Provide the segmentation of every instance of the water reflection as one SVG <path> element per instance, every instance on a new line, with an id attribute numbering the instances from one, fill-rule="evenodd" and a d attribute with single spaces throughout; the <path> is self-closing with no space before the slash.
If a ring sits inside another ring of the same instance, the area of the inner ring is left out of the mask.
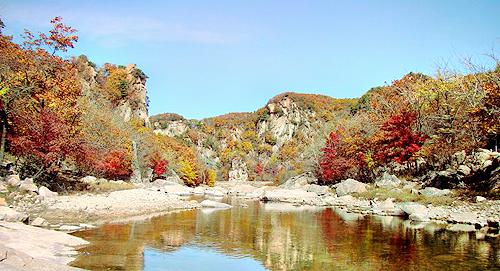
<path id="1" fill-rule="evenodd" d="M 182 270 L 199 270 L 192 264 L 201 259 L 211 259 L 210 270 L 225 270 L 225 264 L 246 266 L 258 263 L 272 270 L 477 270 L 500 269 L 499 241 L 495 239 L 477 240 L 475 233 L 446 231 L 442 225 L 431 223 L 417 225 L 392 217 L 361 216 L 340 210 L 309 208 L 250 202 L 248 208 L 237 207 L 227 210 L 197 210 L 178 212 L 144 221 L 125 224 L 109 224 L 93 230 L 80 232 L 75 234 L 91 242 L 72 265 L 93 270 L 167 270 L 164 259 L 168 259 L 169 266 L 183 266 Z M 240 206 L 239 199 L 228 199 L 233 206 Z"/>

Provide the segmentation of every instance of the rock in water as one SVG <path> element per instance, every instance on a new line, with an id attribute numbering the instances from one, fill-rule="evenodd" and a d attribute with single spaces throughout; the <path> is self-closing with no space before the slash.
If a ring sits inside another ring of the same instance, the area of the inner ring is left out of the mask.
<path id="1" fill-rule="evenodd" d="M 232 206 L 227 204 L 215 201 L 209 200 L 205 200 L 200 203 L 202 207 L 207 208 L 232 208 Z"/>
<path id="2" fill-rule="evenodd" d="M 335 185 L 337 195 L 340 196 L 347 195 L 353 193 L 359 193 L 366 192 L 366 184 L 360 182 L 353 179 L 348 179 L 340 182 L 339 184 Z"/>

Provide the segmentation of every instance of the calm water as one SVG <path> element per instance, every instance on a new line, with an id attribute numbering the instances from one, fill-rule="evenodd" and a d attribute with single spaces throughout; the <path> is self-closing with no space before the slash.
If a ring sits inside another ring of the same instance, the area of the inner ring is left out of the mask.
<path id="1" fill-rule="evenodd" d="M 248 202 L 249 208 L 236 207 L 226 210 L 197 210 L 177 212 L 143 221 L 123 224 L 108 224 L 96 229 L 74 234 L 90 241 L 90 245 L 82 249 L 80 255 L 72 265 L 79 267 L 94 270 L 239 270 L 407 270 L 500 270 L 500 241 L 496 239 L 476 240 L 476 233 L 459 233 L 447 231 L 437 224 L 415 225 L 397 218 L 389 217 L 364 216 L 347 213 L 337 209 L 308 208 Z M 228 203 L 238 207 L 242 201 L 238 199 L 226 199 Z"/>

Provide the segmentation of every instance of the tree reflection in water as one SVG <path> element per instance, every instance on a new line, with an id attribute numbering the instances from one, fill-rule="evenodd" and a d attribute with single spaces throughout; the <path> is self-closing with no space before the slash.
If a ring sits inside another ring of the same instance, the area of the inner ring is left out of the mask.
<path id="1" fill-rule="evenodd" d="M 90 241 L 90 245 L 82 249 L 79 257 L 73 262 L 74 266 L 95 270 L 144 270 L 144 251 L 146 247 L 167 254 L 189 247 L 206 248 L 198 250 L 200 254 L 191 253 L 193 262 L 204 253 L 218 253 L 238 259 L 253 259 L 261 263 L 270 270 L 483 270 L 499 269 L 500 265 L 499 243 L 497 239 L 477 240 L 474 233 L 459 233 L 447 231 L 438 224 L 412 225 L 407 221 L 392 217 L 374 217 L 348 213 L 339 209 L 299 208 L 288 205 L 264 204 L 251 201 L 248 208 L 235 207 L 228 210 L 193 210 L 176 212 L 144 221 L 121 224 L 110 224 L 91 230 L 83 231 L 75 234 Z M 169 262 L 182 259 L 184 270 L 190 270 L 190 261 L 180 258 L 170 258 Z M 232 198 L 226 201 L 234 206 L 240 206 L 241 200 Z"/>

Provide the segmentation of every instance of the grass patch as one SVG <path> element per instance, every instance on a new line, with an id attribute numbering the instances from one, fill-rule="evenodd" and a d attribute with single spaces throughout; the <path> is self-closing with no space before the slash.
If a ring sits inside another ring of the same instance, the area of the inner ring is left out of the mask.
<path id="1" fill-rule="evenodd" d="M 431 204 L 435 206 L 446 205 L 450 205 L 456 200 L 451 196 L 440 196 L 430 197 L 418 194 L 411 193 L 411 190 L 401 189 L 400 190 L 396 189 L 377 188 L 373 188 L 361 193 L 356 193 L 355 196 L 366 199 L 370 200 L 375 199 L 381 200 L 385 200 L 388 198 L 393 198 L 395 202 L 417 202 L 426 205 Z"/>
<path id="2" fill-rule="evenodd" d="M 88 190 L 94 192 L 109 192 L 123 190 L 131 189 L 136 188 L 134 184 L 127 182 L 119 182 L 103 180 L 99 180 L 96 182 L 88 185 Z"/>

